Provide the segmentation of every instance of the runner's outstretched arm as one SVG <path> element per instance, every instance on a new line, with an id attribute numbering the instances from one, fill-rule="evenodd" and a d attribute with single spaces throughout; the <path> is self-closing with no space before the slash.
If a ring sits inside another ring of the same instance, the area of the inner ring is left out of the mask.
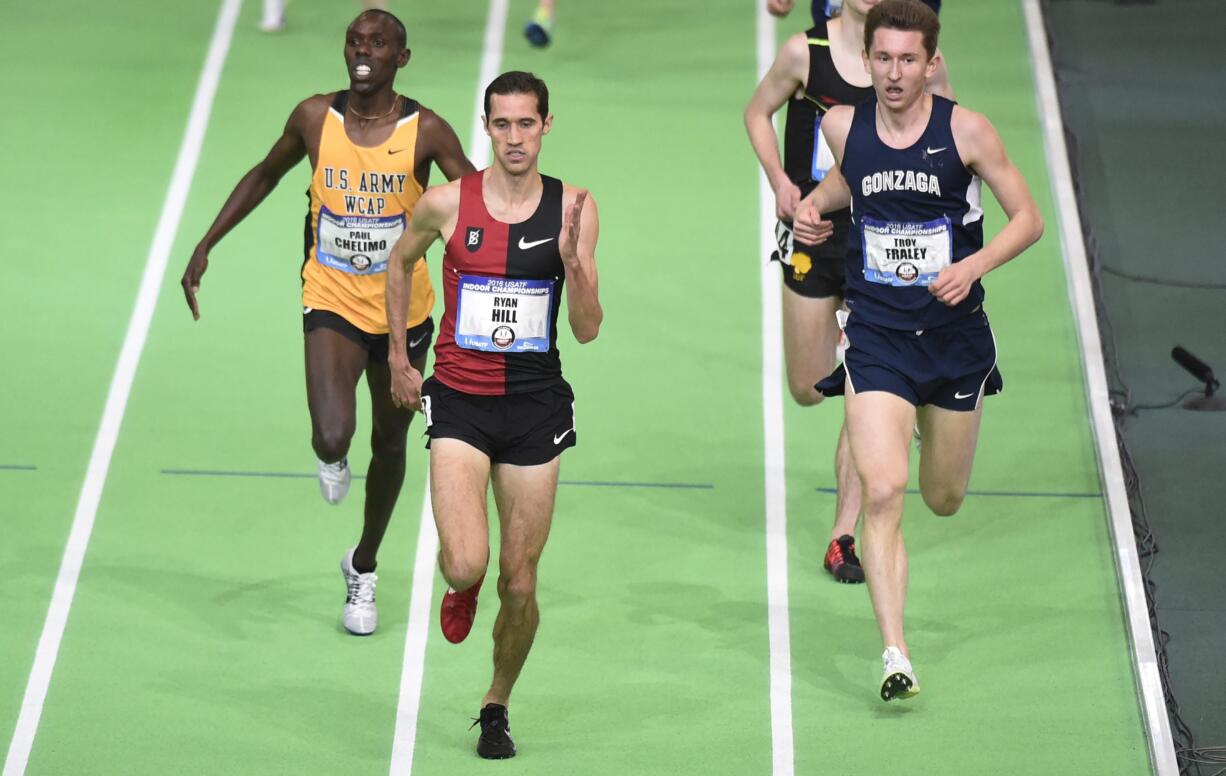
<path id="1" fill-rule="evenodd" d="M 450 124 L 432 111 L 423 108 L 420 136 L 429 138 L 431 146 L 428 150 L 428 156 L 450 181 L 476 171 L 470 160 L 466 156 L 459 140 Z"/>
<path id="2" fill-rule="evenodd" d="M 317 95 L 299 104 L 288 119 L 283 131 L 266 157 L 243 177 L 227 199 L 215 220 L 196 247 L 188 263 L 181 281 L 187 303 L 196 321 L 200 316 L 196 298 L 202 277 L 208 267 L 208 253 L 231 229 L 245 218 L 276 186 L 282 177 L 306 155 L 305 128 L 318 111 L 323 96 Z"/>
<path id="3" fill-rule="evenodd" d="M 571 206 L 566 209 L 559 241 L 561 257 L 565 267 L 568 317 L 573 333 L 579 343 L 586 343 L 596 338 L 603 318 L 603 312 L 599 301 L 595 251 L 599 230 L 599 223 L 595 201 L 586 190 L 579 190 Z"/>
<path id="4" fill-rule="evenodd" d="M 1024 179 L 1007 155 L 1004 145 L 992 124 L 981 114 L 956 106 L 951 123 L 958 149 L 966 166 L 980 176 L 998 200 L 1008 219 L 1006 225 L 980 250 L 962 260 L 945 268 L 929 287 L 930 292 L 946 305 L 956 305 L 966 298 L 974 281 L 1014 258 L 1039 239 L 1044 231 L 1043 220 Z"/>
<path id="5" fill-rule="evenodd" d="M 396 406 L 420 409 L 422 376 L 409 362 L 406 345 L 406 330 L 413 271 L 417 261 L 424 261 L 427 248 L 440 236 L 441 226 L 445 219 L 444 203 L 446 186 L 427 190 L 417 202 L 410 222 L 390 252 L 387 268 L 385 299 L 389 330 L 389 345 L 388 362 L 391 373 L 391 393 Z"/>
<path id="6" fill-rule="evenodd" d="M 776 215 L 779 219 L 789 221 L 793 219 L 800 196 L 800 189 L 788 176 L 781 163 L 776 132 L 772 117 L 798 89 L 803 89 L 809 63 L 807 38 L 803 32 L 789 38 L 780 50 L 772 65 L 759 84 L 744 111 L 744 122 L 752 147 L 775 194 L 776 202 Z"/>
<path id="7" fill-rule="evenodd" d="M 822 214 L 831 213 L 849 207 L 851 202 L 851 193 L 847 183 L 840 171 L 847 139 L 855 109 L 848 106 L 834 106 L 828 111 L 819 128 L 834 156 L 836 164 L 829 170 L 823 180 L 799 205 L 794 225 L 796 237 L 807 244 L 822 244 L 833 232 L 833 226 L 830 222 L 821 220 Z"/>
<path id="8" fill-rule="evenodd" d="M 814 191 L 798 205 L 794 228 L 795 237 L 806 244 L 817 245 L 824 243 L 833 233 L 833 222 L 822 220 L 822 214 L 834 212 L 846 208 L 850 203 L 850 191 L 838 167 L 832 168 Z"/>

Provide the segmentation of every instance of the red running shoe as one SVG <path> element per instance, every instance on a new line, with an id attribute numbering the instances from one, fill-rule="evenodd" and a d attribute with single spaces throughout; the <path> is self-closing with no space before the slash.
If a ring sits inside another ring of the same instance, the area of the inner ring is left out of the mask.
<path id="1" fill-rule="evenodd" d="M 450 643 L 460 643 L 468 636 L 474 622 L 480 589 L 484 579 L 484 575 L 468 590 L 458 592 L 449 588 L 444 596 L 440 611 L 440 625 L 444 636 Z"/>
<path id="2" fill-rule="evenodd" d="M 831 541 L 824 559 L 824 566 L 837 581 L 844 583 L 864 583 L 865 575 L 855 551 L 854 537 L 846 534 Z"/>

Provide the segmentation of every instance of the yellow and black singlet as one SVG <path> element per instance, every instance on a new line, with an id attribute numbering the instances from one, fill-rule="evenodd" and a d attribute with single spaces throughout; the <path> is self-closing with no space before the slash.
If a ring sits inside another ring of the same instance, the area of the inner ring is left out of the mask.
<path id="1" fill-rule="evenodd" d="M 420 113 L 416 102 L 404 96 L 402 113 L 389 139 L 377 146 L 357 146 L 347 136 L 344 123 L 348 92 L 338 92 L 324 120 L 317 160 L 309 190 L 310 210 L 306 218 L 302 302 L 305 307 L 334 312 L 370 335 L 389 332 L 384 298 L 388 255 L 402 233 L 424 189 L 413 174 Z M 414 267 L 407 327 L 417 326 L 429 316 L 435 296 L 424 260 Z"/>
<path id="2" fill-rule="evenodd" d="M 855 105 L 874 96 L 872 86 L 861 87 L 853 85 L 844 80 L 834 63 L 826 20 L 822 19 L 807 31 L 809 63 L 803 97 L 790 97 L 788 102 L 784 136 L 784 168 L 789 177 L 801 190 L 803 196 L 807 196 L 825 176 L 834 163 L 833 155 L 820 132 L 821 119 L 830 108 L 837 105 Z"/>

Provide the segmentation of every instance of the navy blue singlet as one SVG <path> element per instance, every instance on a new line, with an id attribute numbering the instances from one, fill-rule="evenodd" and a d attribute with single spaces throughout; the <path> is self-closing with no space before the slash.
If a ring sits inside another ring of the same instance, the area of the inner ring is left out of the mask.
<path id="1" fill-rule="evenodd" d="M 967 317 L 983 304 L 984 290 L 977 281 L 964 302 L 950 308 L 930 294 L 927 286 L 936 279 L 941 269 L 983 248 L 983 212 L 980 206 L 980 179 L 963 165 L 952 135 L 951 120 L 954 103 L 934 94 L 929 122 L 921 137 L 908 149 L 891 149 L 879 137 L 876 124 L 877 102 L 875 97 L 856 106 L 840 169 L 852 193 L 852 224 L 846 260 L 847 303 L 855 318 L 883 327 L 902 330 L 925 330 Z"/>

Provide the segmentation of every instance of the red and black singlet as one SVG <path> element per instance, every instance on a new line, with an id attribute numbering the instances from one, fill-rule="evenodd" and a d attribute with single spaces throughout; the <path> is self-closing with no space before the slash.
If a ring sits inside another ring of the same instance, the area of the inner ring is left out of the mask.
<path id="1" fill-rule="evenodd" d="M 561 380 L 561 363 L 556 344 L 558 315 L 565 273 L 558 242 L 562 224 L 563 184 L 557 179 L 542 175 L 543 190 L 538 208 L 527 220 L 512 225 L 496 220 L 488 213 L 483 196 L 484 170 L 462 177 L 459 210 L 455 230 L 446 245 L 443 263 L 444 313 L 435 349 L 435 378 L 455 390 L 478 395 L 500 395 L 524 393 L 548 388 Z"/>

